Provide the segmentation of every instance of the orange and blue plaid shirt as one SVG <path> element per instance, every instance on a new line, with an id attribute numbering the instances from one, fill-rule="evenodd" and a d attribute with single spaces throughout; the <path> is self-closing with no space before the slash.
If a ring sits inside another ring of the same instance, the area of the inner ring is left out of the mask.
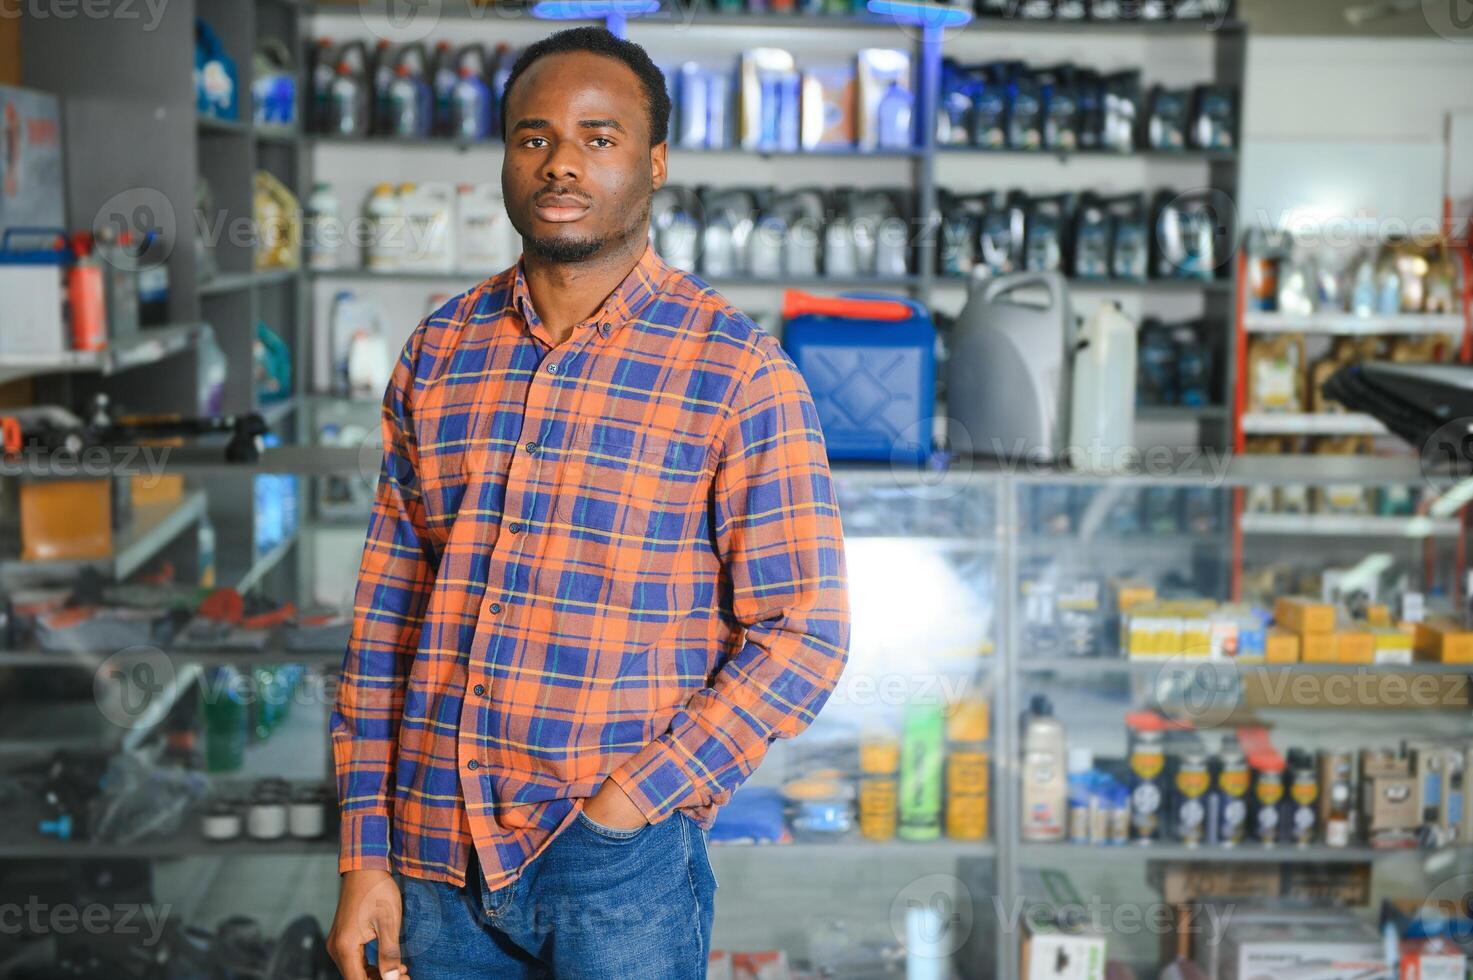
<path id="1" fill-rule="evenodd" d="M 649 249 L 595 314 L 556 345 L 533 308 L 520 262 L 447 303 L 413 331 L 391 376 L 382 407 L 384 454 L 356 590 L 354 620 L 331 727 L 342 820 L 340 870 L 377 868 L 461 885 L 473 845 L 489 883 L 506 884 L 562 830 L 610 775 L 653 823 L 682 809 L 706 828 L 776 739 L 794 736 L 810 724 L 836 685 L 849 653 L 849 605 L 840 517 L 813 398 L 791 359 L 773 338 L 696 277 L 673 270 Z"/>

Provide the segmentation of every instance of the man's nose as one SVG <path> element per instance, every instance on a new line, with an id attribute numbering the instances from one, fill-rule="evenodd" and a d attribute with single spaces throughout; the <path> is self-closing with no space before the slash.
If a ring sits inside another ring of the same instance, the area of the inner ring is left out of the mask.
<path id="1" fill-rule="evenodd" d="M 550 180 L 577 179 L 581 171 L 581 161 L 576 142 L 559 141 L 550 152 L 545 165 L 545 177 Z"/>

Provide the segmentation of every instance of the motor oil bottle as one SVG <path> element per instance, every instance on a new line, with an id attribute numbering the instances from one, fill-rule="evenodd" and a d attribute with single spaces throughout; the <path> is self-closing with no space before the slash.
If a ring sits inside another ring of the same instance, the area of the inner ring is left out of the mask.
<path id="1" fill-rule="evenodd" d="M 1248 810 L 1248 793 L 1250 786 L 1250 771 L 1243 753 L 1235 740 L 1225 740 L 1221 755 L 1213 808 L 1216 814 L 1215 824 L 1216 842 L 1226 846 L 1235 846 L 1243 843 L 1246 837 Z"/>
<path id="2" fill-rule="evenodd" d="M 1022 780 L 1022 806 L 1021 835 L 1025 842 L 1055 842 L 1063 840 L 1066 832 L 1067 791 L 1066 742 L 1063 726 L 1053 715 L 1053 705 L 1045 696 L 1034 696 L 1024 722 Z"/>
<path id="3" fill-rule="evenodd" d="M 1211 777 L 1209 772 L 1207 755 L 1200 751 L 1192 751 L 1182 757 L 1175 776 L 1174 817 L 1174 833 L 1177 840 L 1190 847 L 1200 846 L 1206 837 L 1207 814 L 1207 795 L 1211 787 Z"/>
<path id="4" fill-rule="evenodd" d="M 1164 796 L 1165 755 L 1162 736 L 1159 731 L 1139 731 L 1134 734 L 1129 761 L 1131 776 L 1131 814 L 1132 840 L 1140 844 L 1150 844 L 1160 839 Z"/>
<path id="5" fill-rule="evenodd" d="M 459 77 L 454 49 L 449 41 L 436 42 L 431 58 L 429 76 L 434 101 L 432 130 L 439 135 L 454 135 L 451 119 L 451 107 L 452 93 Z"/>

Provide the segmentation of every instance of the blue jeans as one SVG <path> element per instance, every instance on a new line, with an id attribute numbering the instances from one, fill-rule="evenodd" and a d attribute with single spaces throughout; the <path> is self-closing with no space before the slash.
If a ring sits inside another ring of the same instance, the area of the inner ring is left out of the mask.
<path id="1" fill-rule="evenodd" d="M 617 830 L 596 823 L 581 813 L 511 884 L 489 890 L 473 852 L 464 887 L 406 877 L 402 879 L 403 921 L 401 952 L 411 980 L 554 978 L 564 980 L 703 980 L 710 948 L 716 882 L 708 858 L 704 833 L 692 819 L 678 812 L 657 823 L 633 831 Z"/>

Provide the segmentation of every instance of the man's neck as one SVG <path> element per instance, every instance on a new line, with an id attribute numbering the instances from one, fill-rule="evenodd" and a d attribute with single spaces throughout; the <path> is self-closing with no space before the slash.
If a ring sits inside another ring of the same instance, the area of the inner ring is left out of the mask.
<path id="1" fill-rule="evenodd" d="M 523 251 L 523 267 L 533 307 L 556 344 L 565 340 L 575 326 L 593 314 L 640 261 L 647 243 L 641 239 L 605 256 L 601 255 L 583 262 L 571 263 L 554 263 Z"/>

